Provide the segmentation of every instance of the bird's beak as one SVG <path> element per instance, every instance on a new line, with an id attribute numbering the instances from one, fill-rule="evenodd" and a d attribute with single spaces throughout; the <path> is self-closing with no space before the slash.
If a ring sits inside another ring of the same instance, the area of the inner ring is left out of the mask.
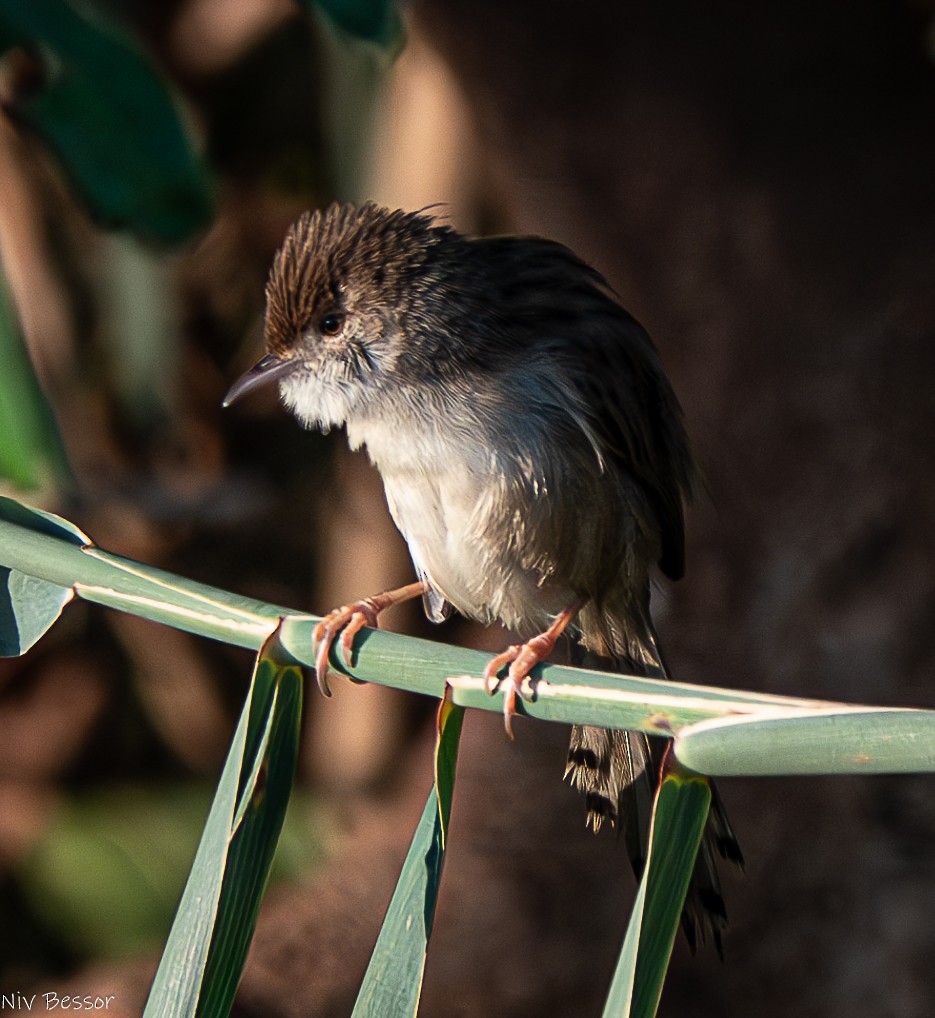
<path id="1" fill-rule="evenodd" d="M 226 408 L 244 395 L 263 385 L 274 381 L 297 369 L 301 365 L 298 360 L 284 359 L 269 353 L 237 380 L 227 393 L 221 405 Z"/>

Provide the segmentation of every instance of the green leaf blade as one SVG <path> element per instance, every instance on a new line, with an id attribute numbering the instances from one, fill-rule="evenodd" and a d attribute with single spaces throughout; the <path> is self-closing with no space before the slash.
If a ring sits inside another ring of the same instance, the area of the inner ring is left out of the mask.
<path id="1" fill-rule="evenodd" d="M 670 769 L 665 775 L 656 796 L 645 867 L 624 943 L 602 1018 L 652 1018 L 656 1014 L 673 945 L 679 928 L 683 906 L 707 819 L 711 798 L 710 785 L 704 777 Z"/>
<path id="2" fill-rule="evenodd" d="M 753 714 L 740 718 L 727 718 L 685 728 L 675 741 L 675 752 L 681 763 L 690 769 L 714 776 L 914 773 L 935 771 L 935 712 L 909 709 L 861 708 L 817 708 L 812 711 L 805 709 L 791 713 Z"/>
<path id="3" fill-rule="evenodd" d="M 53 582 L 15 568 L 0 565 L 0 656 L 20 656 L 30 649 L 58 619 L 64 607 L 75 595 L 72 587 Z M 25 534 L 39 534 L 71 546 L 82 546 L 89 540 L 80 530 L 70 523 L 50 513 L 27 507 L 10 498 L 0 497 L 0 519 L 13 523 Z"/>
<path id="4" fill-rule="evenodd" d="M 235 817 L 235 828 L 215 929 L 207 964 L 207 972 L 198 1010 L 198 1016 L 226 1016 L 233 1002 L 253 933 L 289 800 L 297 762 L 302 698 L 302 673 L 295 665 L 281 665 L 266 658 L 260 661 L 257 683 L 265 683 L 269 706 L 256 696 L 251 701 L 251 724 L 248 734 L 247 756 L 259 761 L 241 791 L 241 799 Z M 254 751 L 249 744 L 252 736 L 258 742 Z"/>
<path id="5" fill-rule="evenodd" d="M 458 746 L 463 720 L 463 709 L 452 705 L 447 697 L 441 701 L 439 712 L 439 736 L 436 747 L 436 782 L 427 800 L 388 909 L 352 1014 L 352 1018 L 383 1018 L 387 1016 L 415 1016 L 419 1006 L 427 952 L 444 864 Z"/>
<path id="6" fill-rule="evenodd" d="M 516 712 L 545 720 L 633 729 L 674 739 L 676 755 L 687 768 L 710 775 L 935 772 L 935 711 L 865 707 L 548 665 L 534 668 L 533 702 L 520 701 Z M 312 665 L 316 617 L 221 590 L 100 550 L 74 525 L 8 498 L 0 498 L 0 570 L 0 636 L 11 653 L 17 653 L 53 622 L 72 589 L 81 598 L 239 646 L 258 649 L 278 625 L 282 647 L 294 661 Z M 490 658 L 482 652 L 365 628 L 356 638 L 351 662 L 343 660 L 336 646 L 330 658 L 333 669 L 354 678 L 439 698 L 448 685 L 454 705 L 501 712 L 503 694 L 487 695 L 482 674 Z M 52 584 L 39 599 L 39 620 L 25 640 L 10 607 L 9 570 Z"/>
<path id="7" fill-rule="evenodd" d="M 184 630 L 255 650 L 259 649 L 287 610 L 220 590 L 99 550 L 78 528 L 55 516 L 0 496 L 0 567 L 15 571 L 75 593 L 82 598 L 119 609 Z M 5 616 L 2 611 L 4 597 L 0 592 L 0 625 L 9 625 L 9 607 Z M 14 649 L 18 638 L 14 629 L 6 634 Z"/>
<path id="8" fill-rule="evenodd" d="M 640 880 L 630 917 L 628 928 L 602 1014 L 602 1018 L 623 1018 L 630 1016 L 640 944 L 639 932 L 642 926 L 646 896 L 646 880 Z"/>
<path id="9" fill-rule="evenodd" d="M 145 1016 L 220 1018 L 228 1014 L 236 992 L 281 828 L 295 771 L 301 703 L 301 672 L 296 666 L 279 661 L 274 639 L 259 654 L 251 691 L 233 740 L 201 841 L 144 1012 Z"/>
<path id="10" fill-rule="evenodd" d="M 64 607 L 73 597 L 73 590 L 29 576 L 19 571 L 0 567 L 0 657 L 20 656 L 25 653 L 43 636 L 59 617 Z"/>
<path id="11" fill-rule="evenodd" d="M 71 522 L 49 512 L 29 506 L 11 498 L 0 496 L 0 520 L 19 528 L 24 531 L 55 539 L 69 545 L 82 547 L 92 544 L 90 538 Z"/>

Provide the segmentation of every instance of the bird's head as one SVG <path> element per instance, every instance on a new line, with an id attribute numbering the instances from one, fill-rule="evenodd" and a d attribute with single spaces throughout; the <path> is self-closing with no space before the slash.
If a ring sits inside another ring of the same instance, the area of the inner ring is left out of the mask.
<path id="1" fill-rule="evenodd" d="M 435 250 L 454 234 L 446 227 L 435 225 L 430 215 L 389 210 L 370 203 L 360 206 L 334 204 L 324 210 L 304 214 L 291 227 L 274 260 L 266 288 L 265 356 L 236 382 L 225 397 L 225 406 L 261 385 L 278 381 L 282 399 L 306 426 L 325 428 L 345 423 L 355 413 L 366 412 L 368 403 L 393 384 L 396 370 L 410 337 L 421 330 L 418 295 L 430 285 Z"/>

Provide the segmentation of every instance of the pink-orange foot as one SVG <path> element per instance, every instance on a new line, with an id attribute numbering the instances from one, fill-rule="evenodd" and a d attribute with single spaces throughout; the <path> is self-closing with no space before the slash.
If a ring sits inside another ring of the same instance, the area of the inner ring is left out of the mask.
<path id="1" fill-rule="evenodd" d="M 316 678 L 320 690 L 325 697 L 332 695 L 327 680 L 329 672 L 329 655 L 335 639 L 341 632 L 340 644 L 345 661 L 351 663 L 354 638 L 360 630 L 366 626 L 378 628 L 378 615 L 391 606 L 422 595 L 425 590 L 424 582 L 417 582 L 406 586 L 359 600 L 331 611 L 320 620 L 313 633 L 313 647 L 317 647 L 315 660 Z"/>
<path id="2" fill-rule="evenodd" d="M 546 631 L 535 636 L 523 644 L 512 645 L 489 662 L 484 671 L 485 688 L 490 695 L 501 689 L 504 696 L 503 712 L 505 729 L 508 736 L 513 739 L 512 719 L 516 712 L 517 698 L 530 700 L 532 695 L 523 692 L 522 685 L 532 669 L 551 655 L 558 639 L 582 606 L 580 602 L 576 602 L 560 614 Z M 499 679 L 498 674 L 507 663 L 509 668 L 505 677 Z"/>

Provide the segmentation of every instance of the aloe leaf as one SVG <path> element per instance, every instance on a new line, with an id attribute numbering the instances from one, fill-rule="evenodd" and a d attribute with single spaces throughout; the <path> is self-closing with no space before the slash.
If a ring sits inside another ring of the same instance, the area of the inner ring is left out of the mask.
<path id="1" fill-rule="evenodd" d="M 352 1018 L 382 1018 L 387 1015 L 400 1016 L 416 1014 L 420 1000 L 428 943 L 432 928 L 445 855 L 446 835 L 449 822 L 458 744 L 462 727 L 463 709 L 452 705 L 446 695 L 441 700 L 438 717 L 438 738 L 436 748 L 436 782 L 423 811 L 387 912 L 352 1014 Z"/>
<path id="2" fill-rule="evenodd" d="M 0 567 L 0 656 L 8 657 L 21 655 L 31 648 L 57 620 L 63 608 L 73 597 L 72 590 L 27 575 L 18 571 Z"/>
<path id="3" fill-rule="evenodd" d="M 712 720 L 682 729 L 675 743 L 676 756 L 687 768 L 714 776 L 749 775 L 862 774 L 935 772 L 935 711 L 845 706 L 825 707 L 817 704 L 813 709 L 803 708 L 793 711 L 767 710 L 751 715 Z"/>
<path id="4" fill-rule="evenodd" d="M 283 663 L 275 636 L 259 654 L 248 700 L 244 707 L 195 859 L 144 1012 L 146 1016 L 221 1018 L 229 1013 L 241 975 L 291 791 L 298 748 L 302 677 L 296 665 Z"/>
<path id="5" fill-rule="evenodd" d="M 704 777 L 685 773 L 677 768 L 668 768 L 655 800 L 645 867 L 621 954 L 602 1018 L 653 1018 L 657 1010 L 690 879 L 706 822 L 711 800 L 710 785 Z"/>
<path id="6" fill-rule="evenodd" d="M 16 656 L 24 653 L 39 640 L 58 618 L 63 608 L 73 597 L 73 588 L 47 581 L 16 569 L 0 566 L 0 656 Z M 54 537 L 69 544 L 82 545 L 87 539 L 77 528 L 63 520 L 43 511 L 28 508 L 11 499 L 0 497 L 0 516 L 13 520 L 24 529 Z"/>
<path id="7" fill-rule="evenodd" d="M 0 496 L 0 566 L 79 594 L 82 598 L 240 646 L 258 650 L 276 626 L 286 609 L 240 596 L 117 556 L 95 547 L 89 538 L 67 521 Z M 0 599 L 0 620 L 4 616 Z"/>
<path id="8" fill-rule="evenodd" d="M 12 498 L 0 496 L 0 520 L 19 528 L 23 531 L 40 535 L 80 548 L 91 544 L 91 539 L 72 523 L 50 512 L 26 505 Z M 54 547 L 54 543 L 47 546 Z"/>
<path id="9" fill-rule="evenodd" d="M 641 880 L 639 884 L 630 916 L 627 932 L 614 974 L 602 1014 L 602 1018 L 625 1018 L 630 1015 L 640 944 L 639 932 L 642 928 L 645 905 L 647 885 L 645 880 Z"/>
<path id="10" fill-rule="evenodd" d="M 549 664 L 533 669 L 532 701 L 518 701 L 517 712 L 546 720 L 638 730 L 676 740 L 676 755 L 690 769 L 709 774 L 862 773 L 935 770 L 935 711 L 865 707 L 600 672 Z M 278 625 L 282 647 L 298 663 L 313 664 L 313 632 L 318 618 L 211 587 L 98 549 L 72 525 L 9 499 L 0 499 L 0 566 L 74 592 L 82 598 L 232 644 L 257 649 Z M 356 637 L 352 660 L 344 661 L 337 642 L 330 658 L 332 668 L 353 678 L 438 697 L 449 687 L 454 705 L 501 712 L 503 694 L 487 695 L 483 675 L 489 656 L 481 652 L 366 628 Z M 0 625 L 12 653 L 25 644 L 15 620 L 11 622 L 11 600 L 0 585 Z M 49 591 L 44 624 L 54 622 L 55 600 Z M 765 750 L 753 735 L 759 725 L 769 740 Z M 29 638 L 44 629 L 41 618 Z"/>

